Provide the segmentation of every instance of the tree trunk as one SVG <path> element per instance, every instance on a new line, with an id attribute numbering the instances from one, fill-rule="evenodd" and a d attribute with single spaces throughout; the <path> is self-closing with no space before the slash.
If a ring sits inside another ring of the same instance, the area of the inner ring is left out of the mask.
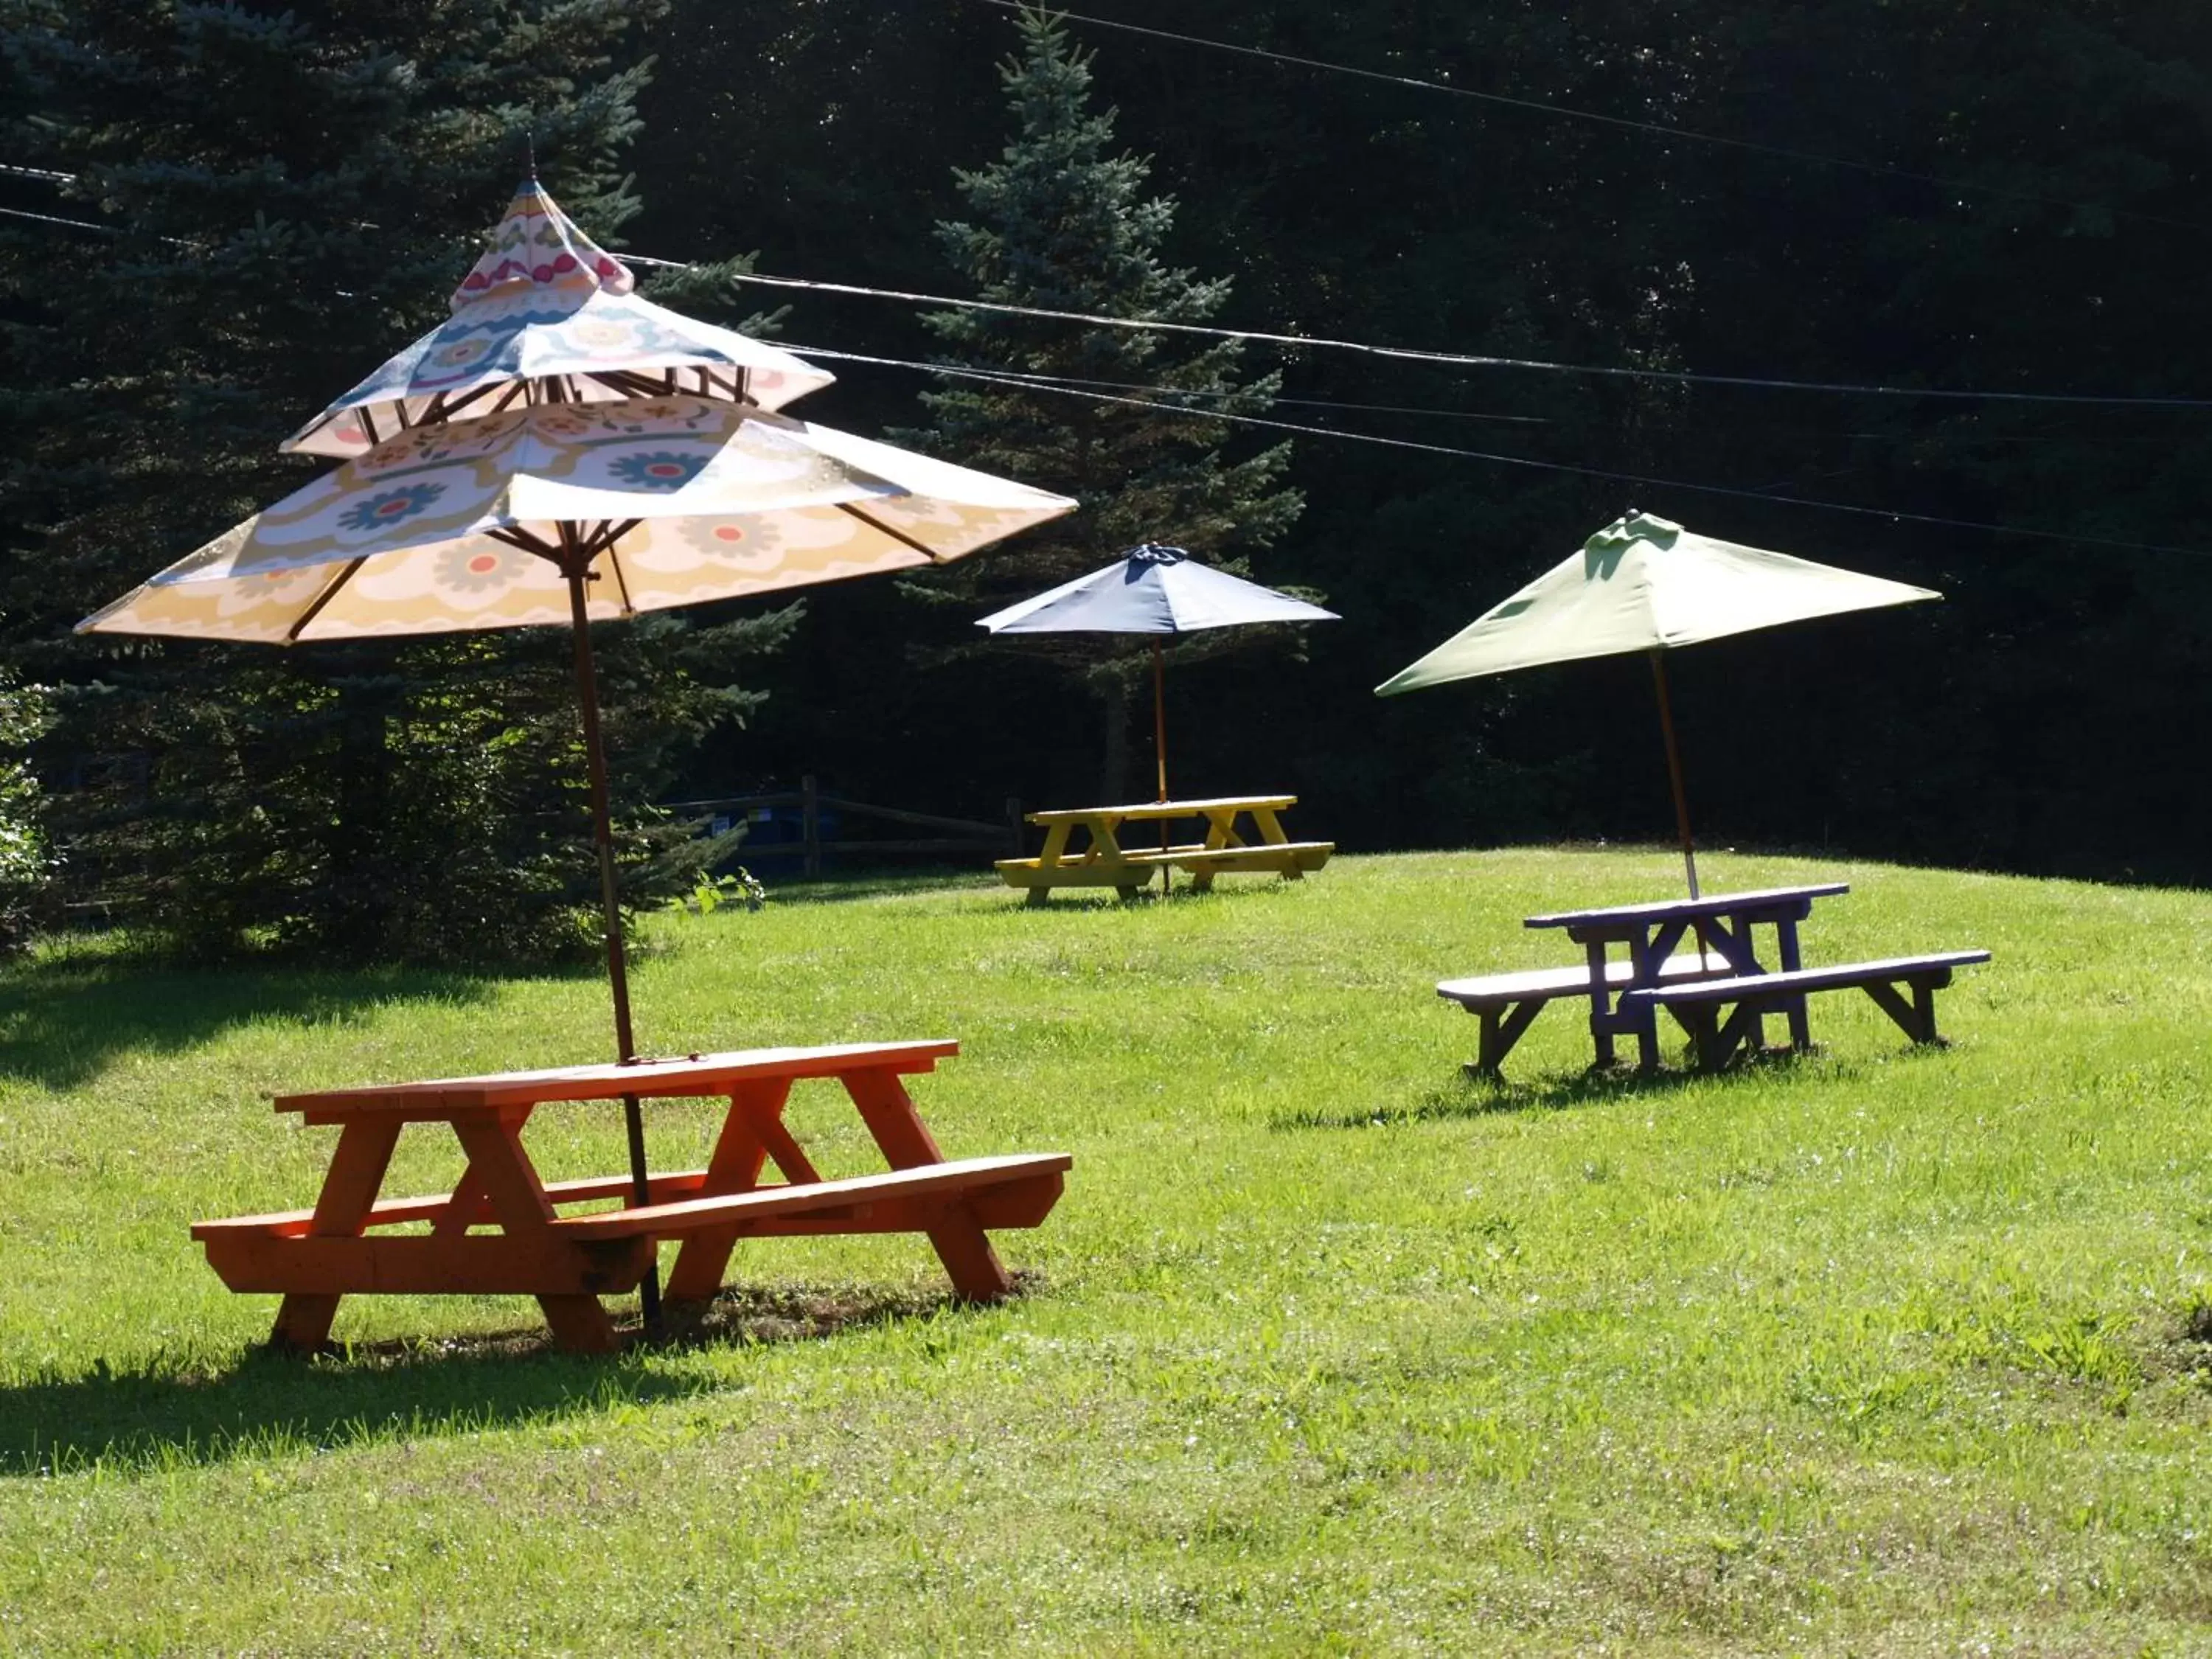
<path id="1" fill-rule="evenodd" d="M 1128 731 L 1130 702 L 1127 686 L 1115 679 L 1097 687 L 1104 721 L 1099 805 L 1121 805 L 1125 800 L 1129 758 Z"/>

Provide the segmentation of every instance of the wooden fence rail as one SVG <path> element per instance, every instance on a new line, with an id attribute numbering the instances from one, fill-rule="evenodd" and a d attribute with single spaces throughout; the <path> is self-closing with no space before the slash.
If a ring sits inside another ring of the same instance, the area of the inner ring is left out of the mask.
<path id="1" fill-rule="evenodd" d="M 769 808 L 794 807 L 799 809 L 801 838 L 793 843 L 745 842 L 744 857 L 749 864 L 781 857 L 800 857 L 806 878 L 820 877 L 824 854 L 985 854 L 1018 857 L 1022 848 L 1024 823 L 1018 798 L 1006 799 L 1003 822 L 991 823 L 882 806 L 820 793 L 816 776 L 808 774 L 796 790 L 665 804 L 673 813 L 736 817 Z M 947 833 L 938 837 L 823 841 L 821 823 L 823 811 Z"/>

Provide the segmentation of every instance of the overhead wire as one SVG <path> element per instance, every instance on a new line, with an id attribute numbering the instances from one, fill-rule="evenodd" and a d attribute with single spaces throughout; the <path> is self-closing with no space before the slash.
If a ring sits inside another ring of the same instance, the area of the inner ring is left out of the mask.
<path id="1" fill-rule="evenodd" d="M 980 370 L 820 348 L 792 346 L 804 355 L 1007 385 L 1096 401 L 1191 413 L 1235 424 L 1626 483 L 1994 534 L 2161 554 L 2207 557 L 2205 550 L 1972 521 L 1672 479 L 1300 423 L 1156 401 L 1158 397 L 1220 395 L 1122 383 Z M 1386 358 L 1451 366 L 1502 367 L 1783 389 L 2018 403 L 2169 408 L 2212 408 L 2212 399 L 2151 398 L 1891 387 L 1728 377 L 1603 366 L 1581 368 L 1533 360 L 1381 346 L 1358 342 L 1115 317 L 738 271 L 733 281 L 1127 328 L 1148 329 L 1301 348 L 1335 349 Z M 1301 406 L 1547 424 L 1541 418 L 1322 400 L 1273 398 Z M 0 216 L 111 234 L 122 234 L 120 227 L 2 207 Z M 659 268 L 692 269 L 694 264 L 624 252 L 623 260 Z M 38 176 L 45 171 L 1 165 L 0 169 Z M 1143 399 L 1118 395 L 1127 390 L 1153 394 Z"/>
<path id="2" fill-rule="evenodd" d="M 1668 123 L 1654 122 L 1343 64 L 1054 9 L 1051 15 L 1058 20 L 1285 64 L 1654 136 L 1686 140 L 1809 164 L 1917 182 L 1939 188 L 2083 212 L 2102 213 L 2171 228 L 2205 232 L 2212 226 L 2101 204 L 2077 202 L 1790 147 L 1775 145 Z M 981 3 L 1017 12 L 1033 9 L 1035 0 L 981 0 Z"/>
<path id="3" fill-rule="evenodd" d="M 1386 345 L 1344 338 L 1123 317 L 750 271 L 735 271 L 730 279 L 742 284 L 1078 323 L 1081 325 L 1261 343 L 1296 350 L 1328 350 L 1439 367 L 1479 368 L 1729 388 L 1835 395 L 2066 406 L 2181 410 L 2212 410 L 2212 398 L 1911 386 L 1716 374 L 1620 365 L 1573 364 L 1550 360 Z M 0 215 L 119 234 L 116 227 L 0 207 Z M 617 257 L 628 263 L 660 269 L 696 270 L 698 261 L 672 260 L 620 249 Z"/>
<path id="4" fill-rule="evenodd" d="M 1155 331 L 1273 345 L 1292 349 L 1324 349 L 1437 366 L 1504 368 L 1681 384 L 1864 396 L 2081 406 L 2212 410 L 2212 398 L 1932 388 L 1741 376 L 1613 365 L 1576 365 L 1546 360 L 1385 345 L 1322 336 L 1301 335 L 1124 317 L 750 272 L 733 272 L 731 279 L 738 283 L 880 299 L 1142 331 Z M 678 262 L 640 258 L 639 263 L 679 266 Z"/>
<path id="5" fill-rule="evenodd" d="M 1929 526 L 2130 551 L 2190 557 L 2212 557 L 2212 549 L 2138 542 L 2067 532 L 1990 523 L 1773 493 L 1770 490 L 1700 483 L 1650 475 L 1537 459 L 1212 410 L 1194 410 L 1185 404 L 1094 391 L 1047 381 L 1038 377 L 793 344 L 787 349 L 807 356 L 904 369 L 1100 402 L 1188 415 L 1252 428 L 1686 492 L 1747 500 Z M 1173 388 L 1150 388 L 1164 397 L 1182 396 Z"/>

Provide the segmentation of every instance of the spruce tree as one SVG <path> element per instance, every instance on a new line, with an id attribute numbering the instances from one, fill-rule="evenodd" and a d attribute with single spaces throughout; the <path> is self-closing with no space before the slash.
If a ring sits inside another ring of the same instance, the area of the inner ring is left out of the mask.
<path id="1" fill-rule="evenodd" d="M 568 640 L 554 631 L 270 650 L 182 641 L 69 639 L 74 620 L 310 477 L 311 465 L 275 453 L 283 435 L 435 321 L 529 161 L 580 222 L 606 237 L 638 208 L 618 167 L 645 70 L 629 59 L 632 23 L 659 9 L 583 0 L 391 0 L 376 7 L 145 0 L 0 0 L 9 160 L 52 173 L 46 211 L 104 227 L 84 232 L 21 218 L 0 221 L 0 591 L 10 657 L 64 692 L 55 747 L 76 774 L 59 802 L 77 877 L 129 899 L 173 943 L 220 952 L 256 937 L 347 956 L 441 959 L 538 954 L 585 942 L 592 884 Z M 605 629 L 607 726 L 627 854 L 648 854 L 648 801 L 678 747 L 750 701 L 730 684 L 734 660 L 778 636 L 781 617 L 702 629 L 684 617 Z"/>
<path id="2" fill-rule="evenodd" d="M 931 313 L 926 319 L 946 349 L 939 361 L 969 369 L 1085 382 L 1106 397 L 1092 401 L 1015 385 L 946 377 L 944 388 L 924 395 L 933 428 L 921 437 L 945 456 L 1077 498 L 1082 509 L 917 586 L 967 618 L 1079 575 L 1147 541 L 1181 545 L 1219 568 L 1249 575 L 1249 555 L 1273 542 L 1299 514 L 1301 496 L 1283 484 L 1290 446 L 1278 443 L 1233 460 L 1222 453 L 1238 430 L 1222 416 L 1264 413 L 1280 386 L 1277 374 L 1243 378 L 1241 342 L 1189 346 L 1185 336 L 963 308 Z M 982 301 L 1014 307 L 1173 323 L 1202 324 L 1219 313 L 1231 284 L 1163 263 L 1159 252 L 1177 210 L 1172 198 L 1146 194 L 1152 159 L 1115 149 L 1115 112 L 1091 108 L 1091 56 L 1077 51 L 1050 14 L 1032 9 L 1019 16 L 1020 48 L 1000 71 L 1017 131 L 999 161 L 955 175 L 974 218 L 938 226 L 940 247 Z M 1031 635 L 1002 647 L 1044 656 L 1098 701 L 1105 720 L 1104 790 L 1124 787 L 1130 696 L 1150 659 L 1150 641 L 1109 635 Z M 1194 635 L 1173 649 L 1182 659 L 1255 646 L 1276 630 L 1238 630 Z"/>

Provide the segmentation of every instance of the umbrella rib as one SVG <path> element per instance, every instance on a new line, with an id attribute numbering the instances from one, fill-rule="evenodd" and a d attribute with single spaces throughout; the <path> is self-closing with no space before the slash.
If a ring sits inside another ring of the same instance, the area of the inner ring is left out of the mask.
<path id="1" fill-rule="evenodd" d="M 519 526 L 498 526 L 485 531 L 488 537 L 547 560 L 559 565 L 559 549 Z"/>
<path id="2" fill-rule="evenodd" d="M 501 382 L 493 381 L 463 392 L 445 405 L 444 417 L 449 421 L 458 418 L 469 406 L 501 388 Z"/>
<path id="3" fill-rule="evenodd" d="M 285 644 L 295 643 L 306 629 L 332 599 L 342 586 L 366 562 L 366 555 L 351 559 L 286 630 Z"/>
<path id="4" fill-rule="evenodd" d="M 841 502 L 836 504 L 839 510 L 921 554 L 933 564 L 945 562 L 944 556 L 918 540 L 868 515 L 849 503 Z"/>
<path id="5" fill-rule="evenodd" d="M 620 594 L 623 612 L 627 617 L 636 614 L 618 556 L 615 550 L 616 544 L 641 521 L 634 518 L 617 526 L 605 526 L 592 556 L 602 550 L 606 553 L 608 564 Z"/>

